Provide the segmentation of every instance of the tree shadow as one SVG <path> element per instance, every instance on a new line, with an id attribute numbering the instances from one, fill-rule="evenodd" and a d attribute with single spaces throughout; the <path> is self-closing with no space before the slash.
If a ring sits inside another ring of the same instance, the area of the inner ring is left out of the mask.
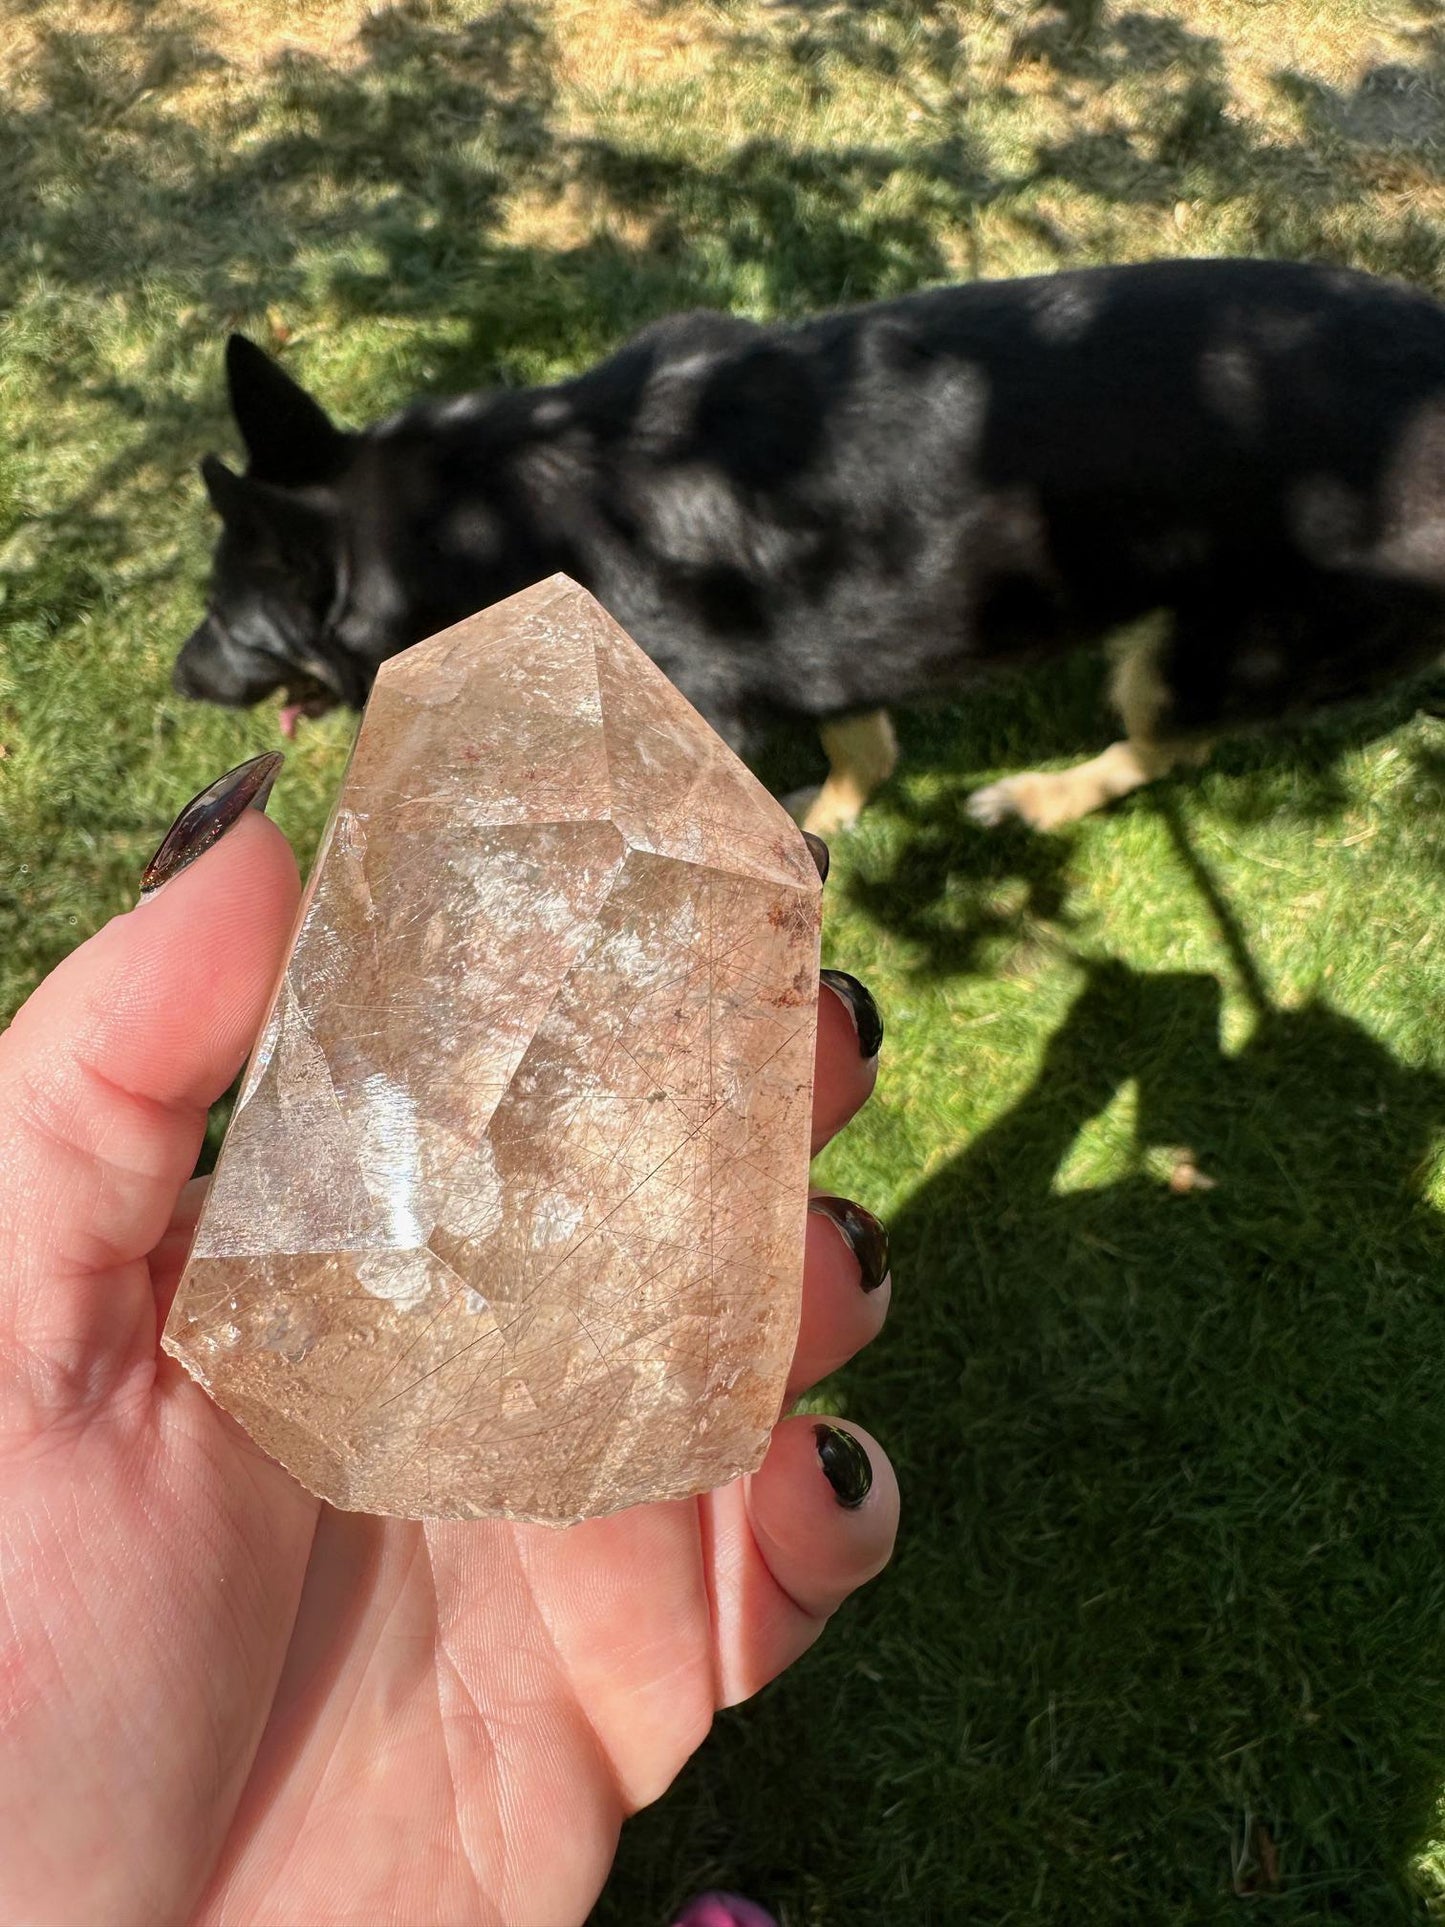
<path id="1" fill-rule="evenodd" d="M 549 42 L 538 11 L 506 3 L 473 20 L 444 0 L 408 0 L 368 16 L 352 43 L 332 57 L 290 51 L 272 57 L 244 83 L 221 56 L 205 11 L 159 23 L 141 0 L 119 22 L 81 31 L 47 24 L 38 5 L 24 84 L 0 103 L 0 178 L 6 182 L 6 247 L 0 251 L 0 299 L 25 308 L 31 328 L 15 347 L 63 416 L 90 420 L 107 451 L 70 490 L 29 518 L 11 562 L 15 608 L 74 619 L 104 605 L 117 563 L 147 544 L 153 501 L 207 448 L 229 439 L 218 353 L 228 330 L 245 326 L 278 348 L 318 313 L 339 322 L 361 311 L 372 283 L 360 264 L 378 256 L 394 289 L 430 288 L 438 311 L 458 244 L 475 256 L 502 220 L 518 172 L 544 176 L 554 150 Z M 171 549 L 163 572 L 200 571 Z M 199 392 L 191 371 L 215 353 Z M 367 396 L 355 395 L 347 412 L 367 413 Z M 372 386 L 375 413 L 391 397 Z M 34 284 L 48 290 L 37 314 Z M 166 325 L 146 320 L 159 305 Z"/>
<path id="2" fill-rule="evenodd" d="M 594 139 L 577 144 L 576 178 L 623 215 L 660 217 L 652 244 L 681 255 L 704 239 L 733 265 L 758 268 L 770 311 L 786 314 L 899 293 L 947 276 L 948 264 L 941 245 L 941 218 L 975 204 L 988 190 L 988 177 L 970 141 L 963 134 L 942 143 L 910 149 L 905 157 L 889 149 L 846 146 L 822 150 L 797 147 L 774 137 L 745 142 L 718 167 L 703 167 L 675 156 L 625 148 Z M 859 221 L 859 207 L 905 171 L 948 197 L 948 209 L 924 196 Z"/>
<path id="3" fill-rule="evenodd" d="M 792 62 L 815 77 L 816 99 L 826 99 L 832 90 L 824 69 L 833 60 L 852 70 L 910 87 L 927 80 L 953 90 L 968 57 L 959 8 L 942 0 L 776 0 L 770 8 L 770 26 L 780 31 L 779 43 L 754 32 L 738 32 L 736 44 L 756 48 L 780 44 Z"/>
<path id="4" fill-rule="evenodd" d="M 1162 75 L 1180 69 L 1192 80 L 1218 81 L 1223 72 L 1223 46 L 1216 36 L 1193 31 L 1171 16 L 1140 10 L 1116 13 L 1101 0 L 1036 0 L 1034 23 L 1014 36 L 1015 58 L 1044 62 L 1060 74 L 1106 83 L 1133 75 Z"/>
<path id="5" fill-rule="evenodd" d="M 1409 1864 L 1430 1832 L 1445 1772 L 1445 1318 L 1445 1224 L 1424 1183 L 1445 1126 L 1445 1080 L 1397 1062 L 1359 1025 L 1324 1006 L 1261 1012 L 1243 1049 L 1223 1049 L 1216 980 L 1096 964 L 1025 1093 L 960 1156 L 924 1184 L 893 1223 L 896 1300 L 887 1338 L 843 1375 L 844 1409 L 878 1429 L 897 1464 L 906 1508 L 896 1564 L 834 1627 L 819 1654 L 711 1749 L 704 1787 L 688 1781 L 629 1837 L 598 1923 L 655 1917 L 686 1883 L 725 1877 L 802 1922 L 824 1872 L 832 1922 L 1049 1920 L 1178 1923 L 1233 1918 L 1240 1895 L 1269 1895 L 1274 1919 L 1389 1921 L 1423 1917 Z M 809 1807 L 805 1839 L 752 1769 L 770 1751 L 789 1754 Z M 1098 1183 L 1090 1135 L 1107 1131 L 1129 1173 Z M 950 1838 L 937 1837 L 940 1804 L 959 1816 Z"/>
<path id="6" fill-rule="evenodd" d="M 902 770 L 927 776 L 895 782 L 872 807 L 902 827 L 902 835 L 860 840 L 840 886 L 852 904 L 910 945 L 912 970 L 922 978 L 987 973 L 1068 942 L 1081 928 L 1070 902 L 1070 876 L 1078 830 L 1037 833 L 1011 822 L 985 829 L 968 816 L 969 798 L 991 776 L 1091 756 L 1117 735 L 1117 720 L 1105 701 L 1103 662 L 1098 652 L 1084 652 L 1041 675 L 1026 670 L 982 683 L 968 701 L 899 716 Z M 1410 828 L 1420 858 L 1431 856 L 1424 824 L 1445 795 L 1445 755 L 1431 732 L 1403 728 L 1414 720 L 1445 715 L 1445 674 L 1434 670 L 1380 697 L 1221 742 L 1202 774 L 1180 773 L 1109 813 L 1170 808 L 1174 798 L 1190 795 L 1207 816 L 1235 830 L 1339 822 L 1358 800 L 1343 776 L 1346 759 L 1393 732 L 1408 773 L 1406 788 L 1422 819 Z"/>
<path id="7" fill-rule="evenodd" d="M 1419 60 L 1376 63 L 1346 92 L 1304 75 L 1284 74 L 1279 84 L 1303 111 L 1307 127 L 1322 141 L 1338 140 L 1373 153 L 1406 157 L 1415 164 L 1418 179 L 1445 181 L 1445 30 L 1436 7 L 1425 2 L 1419 5 L 1421 24 L 1408 36 Z"/>
<path id="8" fill-rule="evenodd" d="M 392 391 L 507 375 L 505 328 L 468 355 L 451 337 L 485 307 L 487 277 L 559 262 L 597 304 L 598 351 L 639 320 L 700 297 L 727 301 L 735 268 L 763 268 L 748 284 L 778 313 L 897 291 L 946 273 L 937 222 L 989 183 L 967 134 L 901 151 L 760 139 L 742 143 L 716 172 L 658 150 L 577 134 L 558 120 L 555 46 L 547 8 L 509 0 L 473 18 L 454 0 L 404 0 L 370 14 L 340 52 L 284 51 L 265 59 L 255 84 L 198 104 L 197 83 L 227 67 L 206 33 L 206 14 L 158 27 L 138 0 L 124 24 L 82 32 L 39 25 L 24 97 L 0 110 L 0 168 L 11 187 L 11 247 L 0 262 L 0 295 L 13 300 L 37 270 L 63 291 L 110 293 L 147 273 L 187 294 L 187 304 L 130 383 L 95 390 L 96 398 L 145 412 L 185 351 L 238 323 L 274 327 L 277 308 L 326 306 L 339 322 L 365 315 L 405 317 L 423 329 L 388 369 Z M 522 247 L 499 238 L 519 197 L 566 197 L 597 216 L 593 234 L 560 221 L 558 246 Z M 945 196 L 911 211 L 859 209 L 904 168 Z M 84 380 L 96 365 L 77 336 L 55 358 L 58 379 Z M 647 299 L 622 288 L 621 264 L 643 276 Z M 745 58 L 751 41 L 740 31 L 728 49 Z M 68 191 L 78 177 L 97 183 L 91 196 Z M 155 446 L 168 440 L 170 421 L 156 425 Z"/>
<path id="9" fill-rule="evenodd" d="M 361 319 L 403 322 L 384 359 L 350 366 L 345 392 L 330 397 L 342 419 L 362 423 L 419 394 L 538 379 L 587 365 L 647 320 L 685 306 L 718 305 L 786 313 L 907 290 L 951 272 L 940 238 L 990 186 L 965 132 L 904 152 L 759 139 L 742 144 L 715 170 L 620 140 L 581 135 L 558 117 L 557 48 L 546 7 L 512 0 L 477 15 L 456 0 L 404 0 L 368 15 L 353 39 L 333 50 L 273 53 L 242 81 L 227 65 L 205 10 L 159 22 L 140 0 L 117 23 L 79 30 L 47 24 L 36 0 L 26 0 L 35 40 L 23 87 L 0 105 L 0 176 L 8 188 L 0 299 L 31 300 L 37 281 L 50 290 L 43 334 L 22 351 L 60 409 L 82 408 L 108 420 L 112 452 L 30 522 L 17 562 L 23 576 L 37 558 L 36 602 L 72 601 L 56 580 L 69 553 L 115 558 L 109 533 L 124 530 L 124 502 L 169 486 L 206 448 L 229 440 L 218 356 L 225 333 L 241 326 L 277 349 Z M 102 336 L 160 304 L 167 316 L 117 357 Z M 544 241 L 519 242 L 507 225 L 519 205 L 539 206 Z M 96 570 L 79 568 L 80 612 L 97 606 Z"/>
<path id="10" fill-rule="evenodd" d="M 1376 181 L 1381 153 L 1407 153 L 1436 180 L 1445 93 L 1439 28 L 1430 15 L 1413 36 L 1421 61 L 1382 64 L 1347 97 L 1310 75 L 1283 68 L 1273 77 L 1278 96 L 1298 110 L 1303 127 L 1293 140 L 1266 126 L 1232 93 L 1221 40 L 1186 27 L 1172 17 L 1139 10 L 1117 12 L 1099 0 L 1040 0 L 1038 21 L 1016 37 L 1016 57 L 1042 65 L 1065 83 L 1086 88 L 1106 121 L 1039 144 L 1034 181 L 1056 180 L 1113 208 L 1165 211 L 1185 205 L 1232 216 L 1238 235 L 1233 251 L 1331 261 L 1445 290 L 1445 245 L 1437 223 L 1405 204 L 1387 218 L 1345 221 Z"/>
<path id="11" fill-rule="evenodd" d="M 308 272 L 307 253 L 374 235 L 384 244 L 401 232 L 419 247 L 404 281 L 430 276 L 423 236 L 450 231 L 461 246 L 495 226 L 519 169 L 539 169 L 555 144 L 550 43 L 541 12 L 509 0 L 474 20 L 445 0 L 406 0 L 367 16 L 348 48 L 333 56 L 287 50 L 267 57 L 259 84 L 201 96 L 195 83 L 228 67 L 207 36 L 204 13 L 185 26 L 153 24 L 138 0 L 124 24 L 84 31 L 39 25 L 23 98 L 7 105 L 0 127 L 0 158 L 16 194 L 10 210 L 17 244 L 6 252 L 0 289 L 9 299 L 35 269 L 70 290 L 122 290 L 144 272 L 184 281 L 195 304 L 215 317 L 317 289 Z M 89 196 L 65 192 L 78 177 L 95 183 Z M 203 316 L 181 316 L 180 338 Z M 177 336 L 167 331 L 161 345 L 173 354 Z"/>

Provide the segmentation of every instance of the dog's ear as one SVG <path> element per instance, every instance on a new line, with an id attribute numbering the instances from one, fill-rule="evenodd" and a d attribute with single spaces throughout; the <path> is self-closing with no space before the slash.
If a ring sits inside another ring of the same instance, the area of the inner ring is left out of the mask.
<path id="1" fill-rule="evenodd" d="M 334 425 L 319 404 L 261 349 L 240 334 L 232 334 L 227 342 L 226 365 L 231 406 L 249 457 L 249 477 L 284 487 L 302 487 L 331 481 L 348 460 L 351 437 Z"/>
<path id="2" fill-rule="evenodd" d="M 313 562 L 333 550 L 334 516 L 323 502 L 302 498 L 248 475 L 239 475 L 213 454 L 202 459 L 201 472 L 210 501 L 231 534 L 246 540 L 254 549 L 267 551 L 277 556 L 302 556 Z"/>
<path id="3" fill-rule="evenodd" d="M 210 502 L 224 522 L 237 523 L 247 518 L 252 507 L 251 494 L 245 480 L 228 467 L 224 461 L 214 454 L 207 454 L 201 461 L 201 473 Z"/>

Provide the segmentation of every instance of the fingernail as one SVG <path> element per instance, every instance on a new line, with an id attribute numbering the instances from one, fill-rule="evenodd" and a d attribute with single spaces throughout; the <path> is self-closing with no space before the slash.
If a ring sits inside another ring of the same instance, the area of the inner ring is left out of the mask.
<path id="1" fill-rule="evenodd" d="M 861 1056 L 869 1061 L 878 1054 L 884 1035 L 883 1021 L 877 1005 L 871 994 L 857 978 L 846 972 L 825 968 L 821 973 L 821 981 L 841 999 L 848 1011 L 857 1033 Z"/>
<path id="2" fill-rule="evenodd" d="M 141 882 L 142 902 L 201 856 L 231 828 L 249 808 L 264 812 L 275 778 L 285 759 L 281 752 L 270 752 L 252 759 L 231 770 L 192 799 L 179 814 L 146 867 Z"/>
<path id="3" fill-rule="evenodd" d="M 861 1289 L 867 1294 L 880 1287 L 889 1273 L 889 1241 L 886 1229 L 878 1218 L 857 1203 L 828 1194 L 820 1194 L 809 1198 L 808 1211 L 831 1221 L 843 1235 L 859 1264 Z"/>
<path id="4" fill-rule="evenodd" d="M 866 1450 L 853 1434 L 835 1425 L 820 1423 L 814 1426 L 816 1447 L 821 1466 L 841 1507 L 852 1510 L 861 1506 L 871 1489 L 872 1469 Z"/>
<path id="5" fill-rule="evenodd" d="M 821 881 L 826 882 L 830 868 L 830 851 L 825 841 L 814 833 L 803 831 L 802 835 L 815 864 Z"/>

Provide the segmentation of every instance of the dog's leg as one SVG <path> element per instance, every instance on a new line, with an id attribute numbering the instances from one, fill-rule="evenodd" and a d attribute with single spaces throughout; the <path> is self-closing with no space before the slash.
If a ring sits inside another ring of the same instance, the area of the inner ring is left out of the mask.
<path id="1" fill-rule="evenodd" d="M 893 773 L 898 757 L 896 736 L 887 711 L 879 710 L 826 723 L 819 732 L 829 764 L 828 777 L 802 817 L 802 828 L 824 837 L 852 824 L 874 791 Z"/>
<path id="2" fill-rule="evenodd" d="M 1026 772 L 984 788 L 968 799 L 968 813 L 975 821 L 990 826 L 1016 816 L 1038 830 L 1054 829 L 1075 820 L 1156 780 L 1181 764 L 1200 764 L 1210 755 L 1210 744 L 1124 740 L 1116 742 L 1098 756 L 1060 772 Z"/>
<path id="3" fill-rule="evenodd" d="M 1126 737 L 1090 760 L 1060 772 L 1026 772 L 981 789 L 969 799 L 968 814 L 989 827 L 1015 816 L 1037 829 L 1053 829 L 1076 820 L 1151 783 L 1180 765 L 1199 766 L 1207 760 L 1213 744 L 1201 739 L 1172 737 L 1168 731 L 1170 696 L 1162 666 L 1165 633 L 1152 624 L 1127 636 L 1116 650 L 1109 695 L 1127 730 Z"/>

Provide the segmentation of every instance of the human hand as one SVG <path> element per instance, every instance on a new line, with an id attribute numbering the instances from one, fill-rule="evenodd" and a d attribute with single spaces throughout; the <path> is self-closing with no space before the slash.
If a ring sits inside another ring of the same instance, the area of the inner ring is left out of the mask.
<path id="1" fill-rule="evenodd" d="M 85 944 L 44 982 L 0 1042 L 0 1914 L 9 1927 L 156 1927 L 192 1921 L 211 1927 L 576 1927 L 603 1884 L 623 1817 L 664 1791 L 722 1706 L 747 1697 L 809 1646 L 834 1608 L 887 1561 L 897 1518 L 897 1491 L 884 1454 L 862 1431 L 784 1418 L 760 1472 L 697 1500 L 644 1507 L 562 1531 L 494 1522 L 420 1523 L 340 1513 L 316 1501 L 258 1449 L 157 1346 L 204 1188 L 188 1183 L 210 1105 L 229 1083 L 255 1035 L 294 919 L 299 884 L 286 841 L 257 811 L 245 811 L 211 852 Z M 888 1299 L 878 1227 L 835 1207 L 809 1218 L 804 1309 L 790 1398 L 847 1359 L 880 1329 Z M 868 1097 L 877 1061 L 863 1058 L 847 979 L 821 993 L 814 1126 L 820 1148 Z"/>

